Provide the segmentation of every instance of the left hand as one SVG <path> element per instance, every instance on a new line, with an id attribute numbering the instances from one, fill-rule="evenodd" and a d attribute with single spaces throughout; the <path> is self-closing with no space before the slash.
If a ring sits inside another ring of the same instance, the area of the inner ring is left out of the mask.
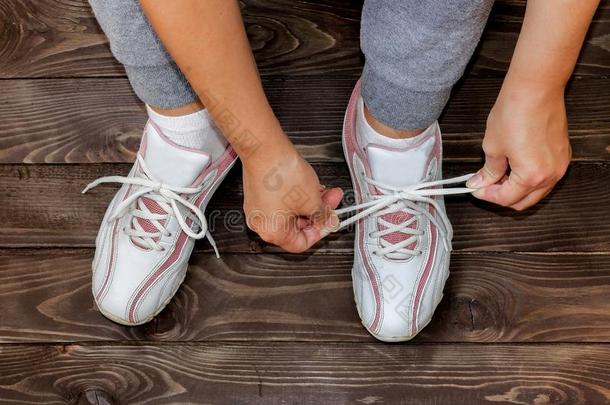
<path id="1" fill-rule="evenodd" d="M 516 87 L 504 85 L 488 118 L 486 131 L 483 142 L 485 157 L 485 165 L 466 185 L 478 189 L 473 193 L 475 197 L 520 211 L 532 206 L 546 196 L 565 173 L 571 158 L 571 148 L 569 140 L 563 88 L 539 88 L 524 82 Z"/>

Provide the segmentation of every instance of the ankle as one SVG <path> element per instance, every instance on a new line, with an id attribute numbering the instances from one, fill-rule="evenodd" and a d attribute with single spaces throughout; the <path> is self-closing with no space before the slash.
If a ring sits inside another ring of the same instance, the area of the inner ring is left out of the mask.
<path id="1" fill-rule="evenodd" d="M 177 108 L 166 109 L 150 105 L 147 106 L 156 113 L 163 116 L 174 117 L 182 116 L 187 115 L 198 112 L 205 109 L 205 105 L 199 100 L 197 100 L 187 105 L 176 107 Z"/>
<path id="2" fill-rule="evenodd" d="M 225 151 L 228 144 L 226 140 L 218 130 L 215 125 L 207 110 L 199 108 L 204 105 L 196 102 L 181 107 L 169 110 L 160 109 L 147 105 L 147 111 L 151 122 L 173 143 L 183 147 L 204 151 L 210 155 L 214 161 L 221 156 Z M 147 130 L 152 130 L 150 126 Z"/>
<path id="3" fill-rule="evenodd" d="M 404 139 L 416 137 L 424 132 L 427 128 L 413 129 L 403 130 L 395 129 L 386 125 L 375 118 L 369 110 L 365 104 L 364 109 L 364 116 L 368 124 L 379 134 L 389 138 L 398 139 Z"/>

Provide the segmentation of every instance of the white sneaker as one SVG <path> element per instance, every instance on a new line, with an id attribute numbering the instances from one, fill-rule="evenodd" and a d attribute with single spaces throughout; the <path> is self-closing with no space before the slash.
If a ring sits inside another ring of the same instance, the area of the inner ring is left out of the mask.
<path id="1" fill-rule="evenodd" d="M 204 211 L 212 195 L 236 160 L 236 155 L 230 146 L 216 162 L 207 154 L 198 150 L 185 148 L 173 143 L 162 134 L 160 129 L 150 122 L 146 125 L 153 127 L 146 130 L 134 166 L 127 177 L 105 177 L 92 182 L 83 192 L 103 183 L 115 182 L 123 184 L 108 207 L 96 240 L 96 250 L 93 262 L 92 292 L 99 310 L 111 320 L 126 325 L 138 325 L 149 321 L 162 310 L 174 295 L 184 279 L 186 274 L 188 261 L 196 240 L 207 236 L 216 251 L 216 246 L 208 231 Z"/>
<path id="2" fill-rule="evenodd" d="M 396 149 L 364 141 L 358 129 L 357 116 L 362 113 L 363 105 L 359 82 L 353 92 L 345 117 L 343 132 L 343 148 L 350 171 L 357 206 L 336 210 L 339 215 L 354 211 L 360 211 L 339 225 L 343 227 L 355 223 L 355 256 L 352 274 L 355 300 L 362 323 L 371 334 L 379 340 L 393 342 L 410 340 L 428 324 L 442 296 L 442 292 L 449 273 L 452 229 L 445 211 L 443 195 L 471 192 L 468 188 L 443 189 L 442 185 L 466 181 L 471 175 L 449 180 L 442 181 L 442 147 L 439 128 L 437 122 L 406 148 Z"/>

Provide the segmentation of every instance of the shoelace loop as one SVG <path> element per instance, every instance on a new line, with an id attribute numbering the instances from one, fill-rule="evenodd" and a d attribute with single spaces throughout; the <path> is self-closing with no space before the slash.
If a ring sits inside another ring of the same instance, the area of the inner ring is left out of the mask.
<path id="1" fill-rule="evenodd" d="M 152 175 L 143 157 L 138 153 L 137 160 L 145 177 L 133 177 L 111 176 L 99 178 L 88 184 L 82 192 L 83 194 L 103 183 L 117 183 L 138 186 L 140 188 L 116 206 L 108 221 L 113 221 L 128 213 L 132 218 L 132 225 L 137 217 L 150 221 L 159 232 L 150 232 L 137 228 L 126 230 L 129 236 L 137 238 L 145 243 L 150 248 L 156 250 L 162 249 L 154 239 L 162 235 L 170 234 L 160 221 L 166 220 L 172 214 L 176 217 L 180 227 L 189 237 L 196 239 L 207 237 L 215 252 L 216 256 L 220 257 L 216 244 L 208 230 L 207 221 L 202 210 L 186 199 L 181 195 L 194 195 L 199 193 L 206 187 L 207 179 L 198 187 L 178 187 L 163 183 Z M 145 196 L 158 203 L 167 214 L 161 214 L 152 213 L 140 199 Z M 180 210 L 178 204 L 187 209 L 192 215 L 187 215 L 187 219 L 200 228 L 200 232 L 195 232 L 187 223 Z"/>
<path id="2" fill-rule="evenodd" d="M 476 190 L 467 187 L 443 188 L 444 185 L 464 183 L 475 174 L 468 174 L 458 177 L 442 180 L 424 182 L 403 188 L 397 188 L 366 177 L 365 181 L 381 191 L 382 195 L 375 195 L 368 201 L 348 207 L 336 210 L 335 213 L 340 216 L 353 212 L 357 212 L 350 217 L 340 222 L 333 232 L 338 231 L 370 215 L 378 218 L 390 213 L 404 211 L 412 215 L 411 219 L 399 224 L 395 224 L 384 221 L 384 229 L 371 233 L 370 237 L 379 237 L 382 247 L 373 252 L 377 255 L 386 257 L 390 259 L 406 259 L 422 252 L 406 248 L 424 234 L 420 231 L 410 227 L 416 218 L 423 215 L 437 228 L 446 250 L 451 252 L 451 242 L 453 231 L 450 221 L 437 202 L 433 197 L 441 195 L 453 195 L 470 193 Z M 390 243 L 381 237 L 395 232 L 400 232 L 408 235 L 405 239 L 397 243 Z M 437 217 L 429 211 L 428 205 L 433 207 L 437 214 Z"/>

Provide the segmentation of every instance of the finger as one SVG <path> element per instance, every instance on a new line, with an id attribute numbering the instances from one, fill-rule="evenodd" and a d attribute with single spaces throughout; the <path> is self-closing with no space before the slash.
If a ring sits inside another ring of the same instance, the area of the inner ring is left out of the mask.
<path id="1" fill-rule="evenodd" d="M 494 157 L 486 155 L 484 166 L 472 177 L 467 181 L 466 186 L 472 188 L 482 188 L 498 182 L 504 177 L 508 168 L 508 162 L 506 157 Z"/>
<path id="2" fill-rule="evenodd" d="M 511 172 L 507 179 L 499 184 L 493 184 L 479 189 L 472 193 L 473 195 L 478 198 L 489 202 L 508 207 L 520 201 L 535 189 L 521 184 L 517 179 L 515 172 Z"/>
<path id="3" fill-rule="evenodd" d="M 518 202 L 509 207 L 518 211 L 522 211 L 535 205 L 536 204 L 550 193 L 553 187 L 549 187 L 547 188 L 539 189 L 531 193 L 524 198 Z"/>
<path id="4" fill-rule="evenodd" d="M 324 203 L 331 207 L 331 209 L 336 209 L 340 204 L 343 197 L 343 190 L 340 188 L 334 188 L 330 189 L 325 189 L 322 193 L 322 199 Z"/>
<path id="5" fill-rule="evenodd" d="M 310 219 L 314 227 L 318 228 L 320 230 L 328 228 L 333 228 L 340 222 L 337 216 L 333 211 L 340 203 L 343 196 L 343 191 L 339 188 L 334 188 L 330 189 L 324 189 L 316 206 L 311 210 L 302 214 Z"/>
<path id="6" fill-rule="evenodd" d="M 312 226 L 312 223 L 310 219 L 308 218 L 302 217 L 298 217 L 296 221 L 296 223 L 297 229 L 301 229 Z"/>
<path id="7" fill-rule="evenodd" d="M 296 226 L 286 235 L 280 247 L 290 252 L 297 253 L 302 252 L 308 249 L 329 233 L 331 229 L 335 228 L 339 224 L 339 220 L 333 210 L 337 208 L 343 197 L 343 191 L 339 188 L 325 189 L 321 190 L 321 195 L 322 205 L 318 211 L 324 213 L 325 217 L 315 216 L 309 218 L 301 217 L 297 218 L 295 222 Z M 321 222 L 320 217 L 323 219 Z"/>
<path id="8" fill-rule="evenodd" d="M 296 222 L 293 226 L 287 229 L 287 231 L 279 241 L 278 246 L 290 253 L 301 253 L 307 250 L 322 238 L 321 233 L 316 227 L 310 225 L 303 228 L 298 228 Z"/>

